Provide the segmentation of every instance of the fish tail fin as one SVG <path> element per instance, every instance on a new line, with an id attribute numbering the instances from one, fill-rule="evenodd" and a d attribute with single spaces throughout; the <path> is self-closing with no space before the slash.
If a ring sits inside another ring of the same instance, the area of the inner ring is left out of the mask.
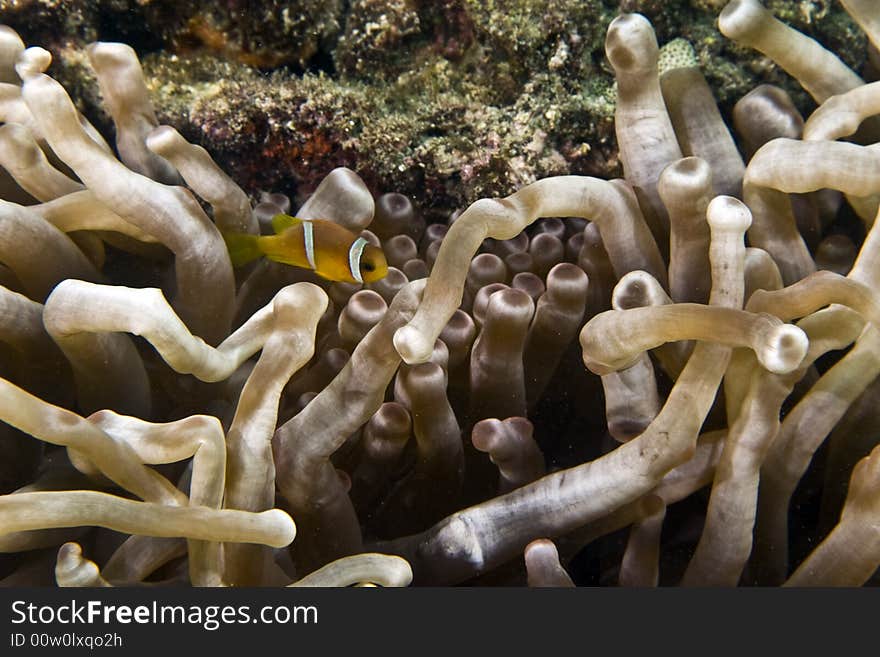
<path id="1" fill-rule="evenodd" d="M 257 240 L 259 236 L 242 233 L 227 233 L 223 232 L 222 236 L 227 247 L 233 267 L 239 267 L 255 260 L 263 255 Z"/>

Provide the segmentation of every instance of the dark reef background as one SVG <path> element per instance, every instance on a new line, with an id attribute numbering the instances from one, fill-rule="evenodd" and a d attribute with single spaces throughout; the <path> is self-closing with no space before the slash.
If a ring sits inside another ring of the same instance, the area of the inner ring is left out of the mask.
<path id="1" fill-rule="evenodd" d="M 82 48 L 94 40 L 121 41 L 133 46 L 141 58 L 160 122 L 173 125 L 188 139 L 201 144 L 251 195 L 263 190 L 303 197 L 335 166 L 354 168 L 376 194 L 392 190 L 408 194 L 428 217 L 441 217 L 483 196 L 503 196 L 540 177 L 570 173 L 609 177 L 621 175 L 613 129 L 614 87 L 603 46 L 607 24 L 621 11 L 643 13 L 654 25 L 660 45 L 680 36 L 690 41 L 725 114 L 737 99 L 763 81 L 786 87 L 803 112 L 812 109 L 807 95 L 770 61 L 721 37 L 715 19 L 724 3 L 717 0 L 325 0 L 276 1 L 138 0 L 0 0 L 0 21 L 18 30 L 27 44 L 42 45 L 56 56 L 50 73 L 70 90 L 83 112 L 109 136 L 113 126 L 102 109 Z M 826 0 L 771 0 L 765 3 L 779 18 L 822 42 L 858 71 L 864 70 L 866 40 L 837 3 Z"/>
<path id="2" fill-rule="evenodd" d="M 571 173 L 607 178 L 622 176 L 614 132 L 614 77 L 603 50 L 607 25 L 621 12 L 641 12 L 652 22 L 661 46 L 679 37 L 689 40 L 726 119 L 736 101 L 762 82 L 783 86 L 805 116 L 815 104 L 792 79 L 761 54 L 738 46 L 718 33 L 716 20 L 725 0 L 246 0 L 0 0 L 0 22 L 18 31 L 27 45 L 45 46 L 55 57 L 49 73 L 66 87 L 81 110 L 111 141 L 114 129 L 85 56 L 86 45 L 97 40 L 127 42 L 140 57 L 159 121 L 176 127 L 187 140 L 203 145 L 223 170 L 256 199 L 263 190 L 304 199 L 331 170 L 343 165 L 357 172 L 375 195 L 395 191 L 410 197 L 427 221 L 441 221 L 479 198 L 504 196 L 542 177 Z M 575 343 L 532 418 L 549 470 L 572 466 L 607 452 L 608 444 L 583 445 L 578 436 L 606 434 L 603 414 L 588 417 L 576 400 L 602 400 L 599 379 L 586 374 Z M 876 79 L 880 63 L 867 60 L 867 39 L 833 0 L 764 0 L 764 5 L 785 22 L 822 43 L 868 80 Z M 663 585 L 678 582 L 700 533 L 708 489 L 674 506 L 664 523 Z M 796 562 L 809 553 L 827 528 L 817 528 L 825 452 L 818 452 L 818 465 L 803 479 L 792 505 L 791 554 Z M 568 565 L 576 584 L 613 584 L 628 530 L 606 536 Z M 876 414 L 862 403 L 853 409 L 847 422 L 865 422 L 865 432 L 875 433 Z M 477 581 L 488 585 L 510 573 L 485 575 Z M 672 384 L 659 372 L 662 397 Z M 834 361 L 829 357 L 819 365 L 822 372 Z"/>

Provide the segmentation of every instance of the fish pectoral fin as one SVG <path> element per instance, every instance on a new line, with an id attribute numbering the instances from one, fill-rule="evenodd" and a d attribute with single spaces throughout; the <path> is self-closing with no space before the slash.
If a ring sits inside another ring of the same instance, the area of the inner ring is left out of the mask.
<path id="1" fill-rule="evenodd" d="M 275 233 L 278 234 L 289 228 L 300 224 L 303 220 L 283 213 L 279 213 L 272 218 L 272 226 Z"/>

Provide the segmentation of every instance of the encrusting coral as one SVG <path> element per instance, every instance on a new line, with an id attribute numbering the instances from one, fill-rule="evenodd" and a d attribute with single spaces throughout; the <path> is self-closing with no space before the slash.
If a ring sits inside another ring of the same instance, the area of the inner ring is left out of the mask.
<path id="1" fill-rule="evenodd" d="M 286 196 L 266 193 L 256 204 L 197 146 L 157 120 L 135 51 L 121 44 L 96 43 L 86 50 L 116 129 L 115 152 L 77 110 L 64 88 L 46 73 L 52 56 L 0 28 L 0 193 L 0 451 L 0 547 L 5 585 L 120 586 L 143 584 L 339 586 L 477 583 L 732 586 L 739 584 L 861 585 L 874 580 L 880 561 L 880 445 L 844 416 L 862 413 L 876 424 L 876 379 L 880 371 L 880 246 L 876 130 L 880 94 L 822 46 L 772 17 L 756 0 L 733 0 L 720 12 L 719 29 L 735 41 L 759 49 L 798 79 L 819 106 L 805 122 L 781 88 L 757 88 L 736 104 L 734 141 L 688 44 L 677 39 L 661 51 L 648 19 L 623 13 L 607 29 L 606 52 L 617 79 L 616 131 L 624 179 L 560 176 L 540 179 L 503 198 L 478 200 L 443 223 L 428 224 L 404 194 L 373 195 L 355 171 L 335 168 L 294 213 Z M 312 272 L 264 259 L 234 270 L 220 232 L 266 234 L 278 213 L 335 222 L 385 250 L 389 274 L 367 285 L 325 281 Z M 863 2 L 842 3 L 876 46 L 877 20 Z M 792 515 L 798 505 L 819 510 L 811 516 Z"/>
<path id="2" fill-rule="evenodd" d="M 640 13 L 652 21 L 661 43 L 680 37 L 688 41 L 725 114 L 736 100 L 761 82 L 782 86 L 805 112 L 809 96 L 781 70 L 717 34 L 716 20 L 722 3 L 710 0 L 548 0 L 537 6 L 533 0 L 350 0 L 280 0 L 211 2 L 201 0 L 0 0 L 1 21 L 15 28 L 28 43 L 40 44 L 55 54 L 52 75 L 68 89 L 82 111 L 106 134 L 112 128 L 84 49 L 93 41 L 127 42 L 141 54 L 146 81 L 159 121 L 172 125 L 189 140 L 204 146 L 245 191 L 257 198 L 263 189 L 310 192 L 330 169 L 344 166 L 356 171 L 372 189 L 405 192 L 431 221 L 445 221 L 445 214 L 480 197 L 502 196 L 538 178 L 566 174 L 614 177 L 621 175 L 614 134 L 614 76 L 604 57 L 605 28 L 619 12 Z M 782 20 L 831 47 L 853 68 L 864 63 L 866 38 L 838 3 L 825 0 L 772 0 L 768 5 Z M 671 78 L 686 81 L 686 71 Z"/>

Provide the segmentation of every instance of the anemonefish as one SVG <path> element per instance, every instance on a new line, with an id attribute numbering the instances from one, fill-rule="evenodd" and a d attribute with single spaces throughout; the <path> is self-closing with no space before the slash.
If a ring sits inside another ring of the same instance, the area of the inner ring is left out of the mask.
<path id="1" fill-rule="evenodd" d="M 224 233 L 223 237 L 228 249 L 233 266 L 238 267 L 263 256 L 280 263 L 310 269 L 325 279 L 353 283 L 369 283 L 383 278 L 387 273 L 387 262 L 381 249 L 368 243 L 366 239 L 331 221 L 318 219 L 306 220 L 279 213 L 271 222 L 276 234 L 261 236 L 237 233 Z"/>

